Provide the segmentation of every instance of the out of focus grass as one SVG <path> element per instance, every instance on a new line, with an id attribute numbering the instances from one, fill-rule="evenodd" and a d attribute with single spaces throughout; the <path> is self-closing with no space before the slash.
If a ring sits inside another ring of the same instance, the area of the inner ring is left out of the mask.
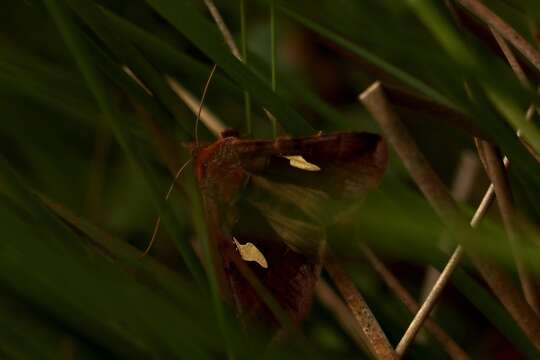
<path id="1" fill-rule="evenodd" d="M 270 139 L 272 130 L 263 108 L 275 115 L 283 133 L 298 135 L 347 130 L 379 131 L 355 97 L 377 79 L 461 112 L 512 160 L 510 172 L 518 209 L 532 224 L 539 224 L 540 166 L 518 140 L 512 127 L 530 126 L 523 131 L 533 148 L 540 149 L 537 125 L 524 124 L 520 113 L 538 98 L 534 90 L 521 87 L 502 57 L 477 37 L 457 27 L 443 2 L 378 0 L 350 1 L 277 1 L 277 92 L 270 89 L 269 1 L 246 1 L 249 65 L 234 59 L 200 0 L 101 1 L 97 0 L 31 0 L 6 2 L 0 12 L 0 144 L 2 152 L 0 164 L 0 320 L 0 356 L 8 358 L 223 358 L 228 350 L 239 358 L 366 357 L 352 342 L 329 311 L 317 302 L 302 329 L 306 338 L 283 345 L 267 343 L 266 329 L 245 335 L 229 309 L 219 302 L 190 244 L 207 236 L 199 208 L 193 207 L 194 187 L 186 180 L 187 194 L 176 193 L 168 203 L 162 198 L 171 180 L 170 170 L 190 157 L 186 144 L 193 141 L 194 115 L 167 86 L 164 75 L 172 76 L 199 98 L 213 63 L 219 67 L 206 96 L 206 104 L 227 125 L 245 133 L 244 90 L 251 94 L 254 137 Z M 368 241 L 415 296 L 419 293 L 426 265 L 442 268 L 447 257 L 437 246 L 443 227 L 394 154 L 381 188 L 367 198 L 354 232 L 332 241 L 338 255 L 346 255 L 346 265 L 393 344 L 397 343 L 412 317 L 364 262 L 357 244 Z M 465 260 L 434 317 L 474 358 L 491 358 L 498 350 L 535 357 L 530 343 Z M 422 109 L 400 109 L 401 116 L 443 180 L 450 185 L 462 151 L 473 149 L 471 134 L 425 114 Z M 538 35 L 540 8 L 535 0 L 494 0 L 485 2 L 534 44 Z M 515 272 L 513 261 L 495 208 L 477 232 L 477 250 Z M 215 1 L 240 44 L 239 1 Z M 412 347 L 409 358 L 440 358 L 446 355 L 430 338 Z M 158 213 L 163 218 L 163 228 L 150 257 L 140 260 L 136 249 L 145 249 Z M 532 239 L 523 251 L 537 279 L 540 274 L 537 239 Z M 481 174 L 464 209 L 472 213 L 488 183 Z M 122 68 L 127 65 L 154 94 L 149 96 Z M 538 71 L 522 60 L 532 85 L 538 82 Z M 213 141 L 212 133 L 200 125 L 201 141 Z"/>

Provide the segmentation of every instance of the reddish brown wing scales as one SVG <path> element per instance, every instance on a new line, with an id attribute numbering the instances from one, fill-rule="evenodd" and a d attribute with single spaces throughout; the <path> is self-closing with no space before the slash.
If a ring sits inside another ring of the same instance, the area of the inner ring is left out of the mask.
<path id="1" fill-rule="evenodd" d="M 378 135 L 363 133 L 340 133 L 292 139 L 279 139 L 274 141 L 243 140 L 232 137 L 221 139 L 199 150 L 196 157 L 197 176 L 204 203 L 207 221 L 216 256 L 216 265 L 224 296 L 234 303 L 240 316 L 275 324 L 275 319 L 260 297 L 242 276 L 234 264 L 241 257 L 233 241 L 233 235 L 240 244 L 251 243 L 263 254 L 268 264 L 268 269 L 253 261 L 245 263 L 293 320 L 298 321 L 307 315 L 312 300 L 314 287 L 320 274 L 321 262 L 318 249 L 314 250 L 310 247 L 320 245 L 321 250 L 326 240 L 324 228 L 318 218 L 325 217 L 324 210 L 329 199 L 343 201 L 355 201 L 364 197 L 369 190 L 377 186 L 385 170 L 387 159 L 386 146 Z M 311 172 L 292 167 L 284 155 L 300 155 L 309 162 L 320 167 L 321 171 Z"/>

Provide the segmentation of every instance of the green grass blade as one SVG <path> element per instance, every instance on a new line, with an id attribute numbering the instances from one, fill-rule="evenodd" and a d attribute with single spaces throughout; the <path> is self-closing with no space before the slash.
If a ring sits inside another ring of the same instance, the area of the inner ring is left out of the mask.
<path id="1" fill-rule="evenodd" d="M 80 35 L 69 19 L 68 14 L 56 0 L 49 0 L 47 5 L 68 47 L 72 53 L 89 87 L 93 93 L 107 121 L 111 126 L 118 141 L 136 168 L 143 176 L 153 194 L 153 198 L 157 206 L 161 209 L 160 213 L 166 228 L 176 241 L 186 264 L 196 279 L 202 283 L 204 276 L 201 267 L 191 247 L 182 237 L 182 233 L 175 223 L 174 213 L 168 204 L 162 198 L 162 192 L 151 169 L 142 156 L 137 156 L 136 146 L 130 139 L 123 128 L 124 124 L 120 120 L 110 101 L 110 95 L 100 75 L 89 61 L 89 57 L 83 43 L 80 39 Z"/>
<path id="2" fill-rule="evenodd" d="M 86 244 L 38 203 L 40 201 L 23 187 L 24 182 L 2 157 L 0 163 L 0 189 L 3 199 L 0 205 L 2 224 L 5 234 L 10 234 L 0 245 L 0 282 L 3 288 L 8 289 L 27 303 L 45 312 L 71 329 L 75 330 L 119 356 L 136 357 L 152 354 L 171 355 L 190 354 L 194 356 L 201 356 L 216 344 L 209 335 L 212 329 L 190 328 L 190 339 L 176 336 L 202 316 L 197 310 L 197 302 L 201 305 L 200 299 L 190 304 L 185 301 L 180 305 L 139 283 L 102 250 Z M 187 299 L 197 290 L 191 289 L 183 298 Z"/>
<path id="3" fill-rule="evenodd" d="M 110 51 L 114 54 L 119 61 L 129 67 L 150 90 L 154 95 L 167 109 L 175 118 L 177 122 L 181 124 L 184 131 L 184 138 L 187 139 L 192 132 L 192 121 L 188 123 L 186 117 L 181 115 L 178 110 L 181 103 L 165 81 L 163 74 L 160 74 L 142 55 L 133 45 L 116 34 L 108 23 L 107 19 L 99 8 L 91 2 L 86 0 L 69 0 L 70 8 L 81 17 L 95 33 L 101 41 L 105 43 Z M 122 71 L 119 66 L 117 71 Z"/>
<path id="4" fill-rule="evenodd" d="M 245 0 L 240 0 L 240 7 L 241 39 L 241 44 L 242 58 L 243 61 L 247 66 L 248 62 L 247 39 L 246 18 L 246 7 Z M 251 136 L 252 132 L 251 103 L 251 97 L 248 91 L 244 91 L 244 101 L 246 124 L 246 132 L 248 136 Z"/>
<path id="5" fill-rule="evenodd" d="M 409 0 L 408 2 L 411 7 L 448 52 L 452 58 L 456 61 L 467 71 L 471 72 L 478 78 L 488 97 L 497 109 L 515 129 L 521 129 L 524 135 L 536 151 L 540 152 L 540 130 L 525 119 L 525 110 L 521 111 L 517 102 L 513 100 L 507 88 L 503 88 L 491 79 L 493 72 L 485 72 L 485 65 L 475 53 L 466 46 L 457 33 L 441 14 L 431 0 L 419 1 L 415 1 Z"/>
<path id="6" fill-rule="evenodd" d="M 388 62 L 333 31 L 307 18 L 284 3 L 280 1 L 279 8 L 284 14 L 315 32 L 348 50 L 368 62 L 376 66 L 399 80 L 404 84 L 436 101 L 456 109 L 456 104 L 440 93 L 435 89 L 429 86 L 420 80 L 405 72 Z"/>
<path id="7" fill-rule="evenodd" d="M 293 110 L 281 99 L 273 93 L 269 87 L 265 84 L 248 68 L 232 55 L 224 43 L 221 36 L 215 26 L 211 26 L 193 6 L 191 2 L 186 0 L 175 1 L 171 0 L 146 0 L 152 7 L 203 52 L 245 90 L 249 92 L 260 105 L 268 110 L 278 119 L 285 130 L 292 135 L 310 134 L 314 131 L 309 125 L 297 112 Z"/>
<path id="8" fill-rule="evenodd" d="M 4 294 L 0 297 L 0 321 L 2 325 L 0 329 L 0 356 L 12 359 L 47 359 L 54 360 L 75 357 L 82 360 L 97 359 L 102 355 L 92 350 L 90 346 L 79 338 L 67 332 L 63 329 L 23 304 L 17 299 L 9 297 Z"/>

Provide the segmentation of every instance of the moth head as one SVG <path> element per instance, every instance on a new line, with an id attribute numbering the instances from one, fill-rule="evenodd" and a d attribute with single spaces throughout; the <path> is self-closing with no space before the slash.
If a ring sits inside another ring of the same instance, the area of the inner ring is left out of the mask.
<path id="1" fill-rule="evenodd" d="M 230 137 L 239 138 L 240 135 L 239 134 L 238 130 L 234 129 L 227 129 L 223 131 L 222 131 L 220 135 L 222 139 L 224 139 Z"/>
<path id="2" fill-rule="evenodd" d="M 191 158 L 195 160 L 199 158 L 200 154 L 204 152 L 206 148 L 207 148 L 216 142 L 202 141 L 198 143 L 199 144 L 192 142 L 186 143 L 182 143 L 182 147 L 188 151 L 191 155 Z"/>

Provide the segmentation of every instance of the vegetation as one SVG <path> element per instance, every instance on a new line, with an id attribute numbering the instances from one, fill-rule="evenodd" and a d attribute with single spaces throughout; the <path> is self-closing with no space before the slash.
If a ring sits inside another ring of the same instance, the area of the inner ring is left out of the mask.
<path id="1" fill-rule="evenodd" d="M 17 359 L 148 358 L 376 358 L 538 358 L 540 350 L 540 304 L 536 289 L 540 275 L 540 155 L 540 138 L 537 84 L 540 78 L 540 2 L 533 0 L 374 0 L 352 1 L 257 0 L 145 0 L 30 0 L 5 2 L 0 13 L 0 108 L 2 113 L 0 171 L 0 357 Z M 212 229 L 208 227 L 190 159 L 200 146 L 213 142 L 225 128 L 236 128 L 243 138 L 266 139 L 363 130 L 383 135 L 391 152 L 382 183 L 361 202 L 351 199 L 346 205 L 354 205 L 354 222 L 348 231 L 328 231 L 329 256 L 315 292 L 309 316 L 295 327 L 268 293 L 261 294 L 288 330 L 279 336 L 261 323 L 247 325 L 238 319 L 231 304 L 222 300 L 213 263 Z M 158 217 L 162 223 L 148 255 L 143 257 Z M 414 317 L 426 297 L 422 312 L 429 320 Z M 165 197 L 176 175 L 176 188 Z M 444 268 L 442 283 L 434 281 Z"/>

